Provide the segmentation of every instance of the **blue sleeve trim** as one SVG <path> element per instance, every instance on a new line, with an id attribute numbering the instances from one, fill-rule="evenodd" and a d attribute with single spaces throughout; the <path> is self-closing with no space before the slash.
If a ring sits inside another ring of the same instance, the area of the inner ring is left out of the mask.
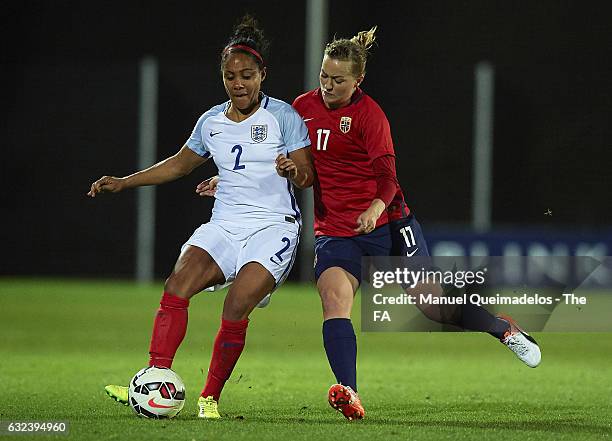
<path id="1" fill-rule="evenodd" d="M 200 147 L 198 142 L 191 139 L 189 139 L 186 143 L 187 147 L 195 153 L 200 156 L 204 158 L 208 158 L 211 154 L 207 151 L 202 151 L 204 150 Z"/>
<path id="2" fill-rule="evenodd" d="M 310 140 L 304 140 L 300 142 L 292 145 L 291 146 L 287 146 L 287 150 L 288 152 L 292 152 L 311 145 Z"/>

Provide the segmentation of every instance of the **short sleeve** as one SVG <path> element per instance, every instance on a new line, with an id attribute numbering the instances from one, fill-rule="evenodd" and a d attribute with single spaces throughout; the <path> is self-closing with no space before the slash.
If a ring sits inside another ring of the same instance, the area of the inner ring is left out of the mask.
<path id="1" fill-rule="evenodd" d="M 202 135 L 202 126 L 208 112 L 200 116 L 191 134 L 186 143 L 187 146 L 198 155 L 206 158 L 210 156 L 210 154 L 207 149 L 203 142 Z"/>
<path id="2" fill-rule="evenodd" d="M 213 107 L 202 115 L 199 118 L 190 136 L 186 142 L 187 147 L 200 156 L 207 158 L 211 155 L 204 142 L 202 134 L 202 128 L 204 123 L 208 118 L 216 115 L 223 111 L 223 109 L 227 106 L 227 102 Z"/>
<path id="3" fill-rule="evenodd" d="M 293 107 L 286 105 L 283 109 L 280 120 L 281 128 L 281 133 L 288 152 L 291 152 L 310 145 L 311 144 L 308 133 L 307 127 L 302 119 Z"/>
<path id="4" fill-rule="evenodd" d="M 372 100 L 369 104 L 364 116 L 363 122 L 360 127 L 364 144 L 372 160 L 387 155 L 395 155 L 391 133 L 390 126 L 386 116 L 381 108 Z"/>

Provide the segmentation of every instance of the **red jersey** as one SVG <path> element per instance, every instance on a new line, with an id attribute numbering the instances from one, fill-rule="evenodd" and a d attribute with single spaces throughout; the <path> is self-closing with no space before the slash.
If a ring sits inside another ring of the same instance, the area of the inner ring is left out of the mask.
<path id="1" fill-rule="evenodd" d="M 307 92 L 295 99 L 293 106 L 302 117 L 308 128 L 311 142 L 311 150 L 317 175 L 314 185 L 315 236 L 325 235 L 345 237 L 356 236 L 357 217 L 366 210 L 377 195 L 376 177 L 371 163 L 376 159 L 388 155 L 395 156 L 389 123 L 381 107 L 358 87 L 353 96 L 349 105 L 334 110 L 326 108 L 319 89 Z M 397 184 L 397 191 L 387 210 L 381 215 L 377 222 L 377 227 L 409 214 L 400 188 Z"/>

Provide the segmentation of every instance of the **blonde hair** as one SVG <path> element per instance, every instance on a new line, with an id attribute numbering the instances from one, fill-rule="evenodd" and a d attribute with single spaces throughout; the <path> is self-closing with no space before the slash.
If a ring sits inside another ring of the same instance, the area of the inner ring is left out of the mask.
<path id="1" fill-rule="evenodd" d="M 350 39 L 335 39 L 326 45 L 324 54 L 331 58 L 346 61 L 352 61 L 352 74 L 357 78 L 364 75 L 369 50 L 376 40 L 375 33 L 378 26 L 374 26 L 368 31 L 361 31 L 355 36 Z"/>

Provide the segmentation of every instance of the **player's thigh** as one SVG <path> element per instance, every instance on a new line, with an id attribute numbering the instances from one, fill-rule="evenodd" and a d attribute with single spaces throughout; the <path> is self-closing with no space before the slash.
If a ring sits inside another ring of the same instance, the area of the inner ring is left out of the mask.
<path id="1" fill-rule="evenodd" d="M 418 271 L 424 268 L 430 269 L 432 263 L 426 242 L 419 223 L 412 214 L 406 217 L 390 223 L 393 247 L 392 256 L 399 256 L 395 263 L 401 267 Z M 429 319 L 443 323 L 453 323 L 460 314 L 459 306 L 452 304 L 448 305 L 442 302 L 429 304 L 423 302 L 420 294 L 427 293 L 436 298 L 444 297 L 443 287 L 435 281 L 418 283 L 414 286 L 410 284 L 401 284 L 404 291 L 413 296 L 416 300 L 415 306 L 423 312 Z"/>
<path id="2" fill-rule="evenodd" d="M 414 215 L 410 214 L 409 216 L 393 221 L 389 224 L 391 231 L 392 247 L 391 256 L 425 257 L 429 257 L 428 247 L 420 225 Z"/>
<path id="3" fill-rule="evenodd" d="M 211 256 L 223 273 L 225 280 L 230 281 L 235 277 L 237 257 L 243 244 L 240 240 L 236 239 L 236 234 L 229 229 L 220 224 L 210 222 L 200 226 L 185 243 L 184 248 L 188 245 L 195 246 L 204 250 Z"/>
<path id="4" fill-rule="evenodd" d="M 204 289 L 223 284 L 229 277 L 233 276 L 235 269 L 235 257 L 239 248 L 239 244 L 231 240 L 222 228 L 216 225 L 209 223 L 203 225 L 196 230 L 183 246 L 179 257 L 172 273 L 166 282 L 166 290 L 176 295 L 189 298 Z"/>
<path id="5" fill-rule="evenodd" d="M 165 286 L 165 291 L 184 298 L 190 298 L 197 293 L 211 286 L 224 283 L 225 278 L 221 269 L 215 261 L 207 251 L 196 246 L 190 245 L 186 245 L 183 249 L 176 263 L 173 271 L 166 281 Z"/>
<path id="6" fill-rule="evenodd" d="M 249 262 L 240 269 L 226 296 L 223 309 L 223 318 L 227 320 L 243 320 L 247 318 L 252 311 L 263 298 L 274 289 L 276 283 L 272 274 L 258 262 Z"/>
<path id="7" fill-rule="evenodd" d="M 349 238 L 326 236 L 316 238 L 315 245 L 315 275 L 317 282 L 317 287 L 322 303 L 324 318 L 350 317 L 354 296 L 358 288 L 361 277 L 361 260 L 365 254 L 362 248 L 354 238 Z"/>
<path id="8" fill-rule="evenodd" d="M 295 261 L 299 240 L 300 226 L 297 224 L 288 223 L 286 224 L 275 224 L 263 227 L 250 235 L 244 244 L 238 256 L 237 263 L 238 275 L 241 272 L 243 267 L 252 262 L 258 263 L 269 272 L 275 282 L 272 290 L 281 285 L 287 277 Z"/>
<path id="9" fill-rule="evenodd" d="M 316 238 L 315 243 L 315 279 L 317 283 L 322 274 L 328 269 L 336 267 L 341 268 L 351 275 L 356 279 L 358 284 L 361 279 L 361 260 L 365 253 L 356 241 L 352 238 L 328 236 L 321 236 Z"/>
<path id="10" fill-rule="evenodd" d="M 299 239 L 299 224 L 272 224 L 255 230 L 245 241 L 239 253 L 237 261 L 238 272 L 228 292 L 224 306 L 224 317 L 247 317 L 252 310 L 267 294 L 271 292 L 285 280 L 294 263 Z"/>
<path id="11" fill-rule="evenodd" d="M 358 280 L 350 273 L 344 269 L 336 266 L 336 267 L 327 268 L 320 276 L 317 281 L 317 286 L 322 304 L 324 319 L 337 318 L 350 318 L 354 296 L 359 286 Z"/>

